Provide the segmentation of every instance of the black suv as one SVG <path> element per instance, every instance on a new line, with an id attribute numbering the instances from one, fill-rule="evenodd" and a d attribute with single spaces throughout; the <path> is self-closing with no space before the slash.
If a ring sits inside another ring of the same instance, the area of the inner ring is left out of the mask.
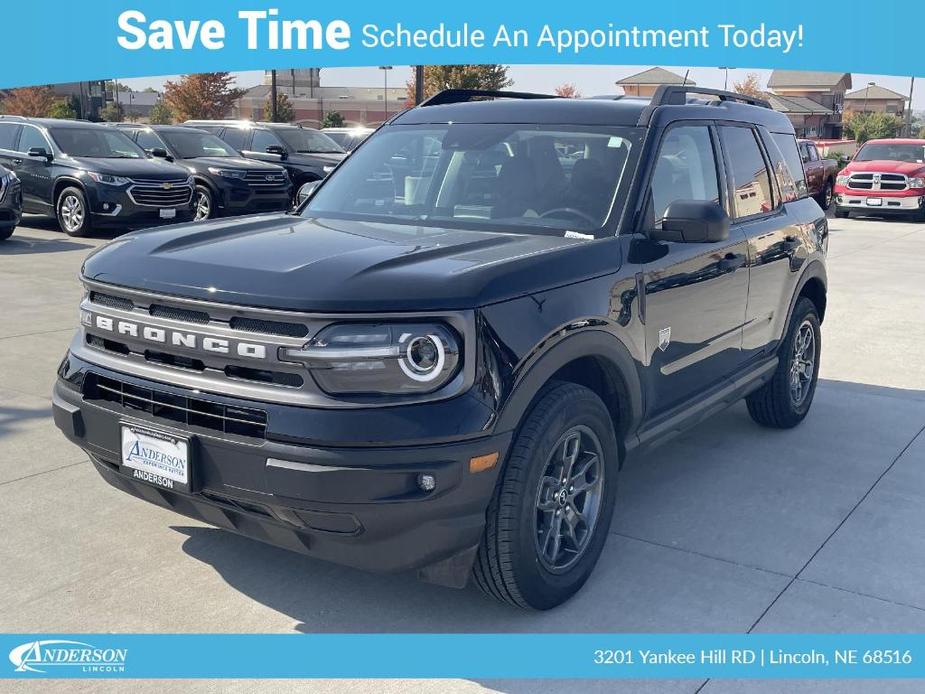
<path id="1" fill-rule="evenodd" d="M 565 99 L 504 92 L 445 92 L 391 119 L 315 190 L 296 217 L 282 215 L 149 231 L 95 252 L 82 267 L 81 326 L 61 364 L 53 397 L 56 424 L 92 458 L 105 480 L 128 493 L 209 523 L 323 559 L 380 571 L 416 570 L 426 580 L 462 587 L 471 574 L 484 592 L 514 605 L 544 609 L 562 603 L 585 583 L 606 543 L 621 464 L 743 398 L 757 424 L 792 428 L 807 416 L 816 388 L 826 293 L 827 222 L 817 202 L 807 195 L 791 122 L 762 101 L 725 92 L 662 86 L 652 99 Z"/>
<path id="2" fill-rule="evenodd" d="M 286 169 L 293 183 L 296 194 L 303 185 L 319 181 L 326 177 L 347 154 L 342 147 L 321 131 L 296 125 L 243 121 L 219 121 L 191 120 L 184 124 L 213 133 L 247 157 L 280 164 Z"/>
<path id="3" fill-rule="evenodd" d="M 0 240 L 4 240 L 10 237 L 21 220 L 22 206 L 21 184 L 15 173 L 0 166 Z"/>
<path id="4" fill-rule="evenodd" d="M 122 132 L 97 124 L 81 121 L 0 116 L 0 164 L 14 171 L 22 182 L 23 211 L 57 217 L 61 229 L 71 236 L 84 236 L 94 227 L 143 227 L 192 219 L 193 178 L 187 170 L 170 163 L 149 159 L 143 150 Z"/>
<path id="5" fill-rule="evenodd" d="M 202 130 L 184 126 L 144 125 L 123 123 L 116 126 L 125 132 L 150 155 L 181 164 L 194 175 L 196 187 L 194 198 L 195 222 L 213 217 L 288 210 L 291 206 L 293 191 L 287 172 L 280 166 L 242 157 L 226 143 L 214 135 Z"/>

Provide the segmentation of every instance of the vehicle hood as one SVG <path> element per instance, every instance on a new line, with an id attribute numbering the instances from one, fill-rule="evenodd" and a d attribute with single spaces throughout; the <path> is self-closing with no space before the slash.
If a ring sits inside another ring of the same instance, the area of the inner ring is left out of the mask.
<path id="1" fill-rule="evenodd" d="M 894 173 L 900 173 L 908 176 L 915 175 L 925 170 L 925 163 L 893 161 L 891 160 L 871 160 L 867 161 L 853 161 L 848 164 L 843 171 L 844 173 L 865 172 Z"/>
<path id="2" fill-rule="evenodd" d="M 346 157 L 346 153 L 289 153 L 287 162 L 298 164 L 303 164 L 315 166 L 336 165 Z"/>
<path id="3" fill-rule="evenodd" d="M 310 312 L 467 309 L 615 272 L 620 266 L 620 245 L 612 241 L 593 242 L 583 239 L 325 219 L 312 219 L 276 214 L 157 228 L 128 234 L 99 249 L 85 260 L 83 275 L 92 280 L 147 291 L 223 303 Z"/>
<path id="4" fill-rule="evenodd" d="M 181 160 L 183 165 L 193 168 L 197 171 L 206 171 L 209 167 L 231 169 L 237 169 L 255 171 L 264 171 L 270 173 L 278 174 L 286 171 L 283 167 L 278 165 L 257 160 L 240 157 L 198 157 L 195 158 Z"/>
<path id="5" fill-rule="evenodd" d="M 125 159 L 78 157 L 68 157 L 62 160 L 83 170 L 132 178 L 143 178 L 155 180 L 174 180 L 180 178 L 187 178 L 189 174 L 188 170 L 175 164 L 155 159 Z"/>

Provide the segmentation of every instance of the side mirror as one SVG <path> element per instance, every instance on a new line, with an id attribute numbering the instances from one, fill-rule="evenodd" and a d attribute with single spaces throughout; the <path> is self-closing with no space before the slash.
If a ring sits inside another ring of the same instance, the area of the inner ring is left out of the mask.
<path id="1" fill-rule="evenodd" d="M 269 145 L 265 150 L 267 153 L 277 155 L 281 157 L 281 159 L 286 159 L 288 154 L 286 148 L 280 145 Z"/>
<path id="2" fill-rule="evenodd" d="M 166 149 L 164 148 L 156 147 L 149 150 L 149 154 L 155 158 L 169 159 L 170 158 Z"/>
<path id="3" fill-rule="evenodd" d="M 700 200 L 678 200 L 671 203 L 665 213 L 661 228 L 649 232 L 649 238 L 653 240 L 687 243 L 714 243 L 729 239 L 730 220 L 725 210 L 716 202 Z"/>
<path id="4" fill-rule="evenodd" d="M 300 206 L 312 196 L 322 181 L 311 181 L 302 185 L 297 192 L 297 198 L 296 202 L 297 206 Z"/>
<path id="5" fill-rule="evenodd" d="M 40 157 L 45 159 L 50 162 L 54 157 L 43 147 L 33 147 L 28 150 L 27 154 L 31 157 Z"/>

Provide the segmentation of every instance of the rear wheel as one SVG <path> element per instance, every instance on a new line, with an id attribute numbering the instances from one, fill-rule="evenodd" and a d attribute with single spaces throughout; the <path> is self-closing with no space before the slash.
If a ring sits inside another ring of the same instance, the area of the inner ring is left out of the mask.
<path id="1" fill-rule="evenodd" d="M 57 217 L 60 228 L 71 237 L 81 237 L 87 235 L 90 230 L 90 217 L 86 197 L 81 189 L 74 187 L 68 187 L 63 190 L 59 196 L 56 206 Z"/>
<path id="2" fill-rule="evenodd" d="M 802 422 L 809 410 L 814 396 L 818 375 L 819 360 L 821 352 L 821 334 L 818 313 L 812 301 L 804 297 L 799 299 L 795 308 L 788 331 L 779 353 L 779 364 L 771 380 L 746 398 L 748 410 L 753 420 L 762 425 L 775 428 L 791 428 Z"/>
<path id="3" fill-rule="evenodd" d="M 826 181 L 817 198 L 817 201 L 823 210 L 828 210 L 832 203 L 833 199 L 833 186 L 831 181 Z"/>
<path id="4" fill-rule="evenodd" d="M 523 422 L 513 444 L 509 458 L 487 512 L 486 529 L 473 570 L 475 581 L 484 592 L 499 600 L 523 608 L 548 609 L 565 602 L 583 586 L 597 562 L 606 539 L 615 502 L 619 452 L 609 411 L 592 390 L 575 384 L 558 383 L 548 388 Z"/>

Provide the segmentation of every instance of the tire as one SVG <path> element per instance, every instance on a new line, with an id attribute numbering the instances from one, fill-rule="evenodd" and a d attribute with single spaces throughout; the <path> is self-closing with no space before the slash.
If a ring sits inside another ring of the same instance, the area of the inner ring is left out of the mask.
<path id="1" fill-rule="evenodd" d="M 10 226 L 8 227 L 0 227 L 0 241 L 6 240 L 11 237 L 15 230 L 16 226 Z"/>
<path id="2" fill-rule="evenodd" d="M 68 187 L 61 192 L 56 203 L 56 214 L 59 227 L 68 235 L 72 237 L 84 237 L 90 232 L 90 216 L 85 194 L 82 190 L 76 187 Z"/>
<path id="3" fill-rule="evenodd" d="M 590 389 L 575 384 L 555 382 L 547 387 L 521 424 L 486 514 L 486 528 L 473 568 L 474 580 L 482 591 L 498 600 L 525 609 L 550 609 L 566 601 L 582 587 L 594 568 L 607 537 L 616 496 L 619 452 L 610 415 L 602 400 Z M 573 485 L 561 485 L 559 476 L 569 453 L 572 466 L 584 466 L 583 474 L 573 467 Z M 555 527 L 576 541 L 560 537 L 557 545 Z M 579 509 L 587 521 L 583 526 L 574 513 Z M 578 485 L 589 487 L 586 491 L 572 494 Z"/>
<path id="4" fill-rule="evenodd" d="M 194 222 L 203 221 L 210 219 L 215 215 L 214 197 L 209 189 L 202 185 L 197 185 L 194 192 L 193 209 L 194 214 L 193 219 Z"/>
<path id="5" fill-rule="evenodd" d="M 766 427 L 785 429 L 794 427 L 804 419 L 811 406 L 817 382 L 821 347 L 821 334 L 819 317 L 814 303 L 805 297 L 798 300 L 785 338 L 779 352 L 780 361 L 772 379 L 760 389 L 747 396 L 746 400 L 749 413 L 754 421 Z M 807 332 L 811 334 L 811 345 L 803 347 Z M 798 393 L 792 379 L 798 379 L 800 384 Z M 796 368 L 794 360 L 799 358 L 802 366 Z M 807 366 L 807 358 L 811 353 L 812 363 Z M 801 356 L 797 356 L 799 344 Z M 795 372 L 799 368 L 801 373 Z"/>
<path id="6" fill-rule="evenodd" d="M 828 210 L 832 203 L 833 199 L 833 185 L 831 181 L 827 180 L 824 184 L 823 188 L 816 199 L 823 211 Z"/>
<path id="7" fill-rule="evenodd" d="M 836 206 L 834 214 L 835 218 L 850 218 L 850 211 L 846 209 L 842 209 Z"/>

